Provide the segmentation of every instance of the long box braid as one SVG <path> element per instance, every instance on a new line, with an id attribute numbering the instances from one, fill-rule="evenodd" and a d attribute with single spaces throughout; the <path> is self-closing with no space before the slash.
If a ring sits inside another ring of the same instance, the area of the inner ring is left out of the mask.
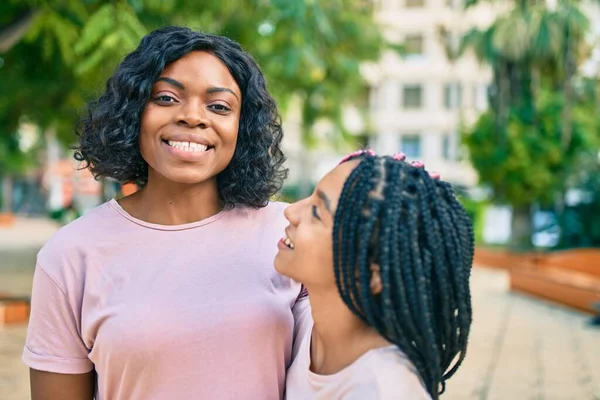
<path id="1" fill-rule="evenodd" d="M 358 159 L 360 163 L 351 173 L 344 184 L 335 215 L 333 234 L 333 249 L 336 284 L 343 300 L 350 310 L 392 343 L 396 344 L 413 363 L 432 398 L 436 400 L 445 389 L 445 381 L 453 375 L 464 359 L 472 320 L 472 312 L 469 283 L 474 251 L 473 227 L 469 217 L 456 198 L 449 183 L 433 179 L 424 169 L 393 157 L 375 155 L 371 152 L 360 152 L 342 161 Z M 373 265 L 377 265 L 383 290 L 375 296 L 370 289 Z"/>

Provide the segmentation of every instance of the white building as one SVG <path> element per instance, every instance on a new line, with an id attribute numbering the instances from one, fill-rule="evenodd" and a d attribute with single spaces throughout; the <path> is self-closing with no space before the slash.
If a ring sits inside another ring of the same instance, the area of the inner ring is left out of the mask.
<path id="1" fill-rule="evenodd" d="M 465 158 L 460 144 L 459 131 L 461 123 L 472 123 L 480 112 L 487 107 L 487 88 L 491 78 L 491 70 L 480 65 L 473 57 L 461 57 L 457 62 L 449 59 L 444 41 L 458 46 L 461 36 L 474 26 L 485 27 L 491 23 L 495 14 L 491 8 L 482 6 L 466 12 L 456 4 L 460 0 L 380 0 L 375 18 L 383 27 L 385 36 L 391 41 L 404 44 L 407 54 L 402 57 L 392 52 L 385 54 L 380 63 L 365 69 L 365 73 L 372 87 L 370 111 L 372 137 L 371 144 L 376 151 L 384 153 L 403 151 L 411 160 L 418 159 L 426 164 L 427 169 L 440 172 L 444 179 L 455 184 L 471 187 L 477 184 L 476 174 Z"/>
<path id="2" fill-rule="evenodd" d="M 454 61 L 448 58 L 445 42 L 458 47 L 461 36 L 474 27 L 486 28 L 492 22 L 499 11 L 498 5 L 484 4 L 465 12 L 459 0 L 377 0 L 375 22 L 381 25 L 388 40 L 405 46 L 407 54 L 401 55 L 389 50 L 376 65 L 365 66 L 363 73 L 371 86 L 369 120 L 367 124 L 370 135 L 369 144 L 377 153 L 386 154 L 402 151 L 407 154 L 409 160 L 419 160 L 425 162 L 427 170 L 440 172 L 444 180 L 466 187 L 474 187 L 477 183 L 477 176 L 460 144 L 459 132 L 461 124 L 471 124 L 487 106 L 487 90 L 491 77 L 491 71 L 468 54 Z M 287 185 L 293 185 L 298 181 L 300 174 L 309 174 L 314 183 L 342 156 L 329 148 L 318 149 L 310 158 L 297 156 L 303 151 L 299 139 L 299 114 L 293 111 L 285 119 L 285 133 L 284 147 L 289 160 L 290 176 Z"/>

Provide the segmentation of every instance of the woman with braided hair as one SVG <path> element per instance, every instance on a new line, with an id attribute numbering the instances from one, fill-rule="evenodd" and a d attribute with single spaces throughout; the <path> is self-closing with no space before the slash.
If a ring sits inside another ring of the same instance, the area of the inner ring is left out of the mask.
<path id="1" fill-rule="evenodd" d="M 474 248 L 472 225 L 465 211 L 454 196 L 451 186 L 426 172 L 421 163 L 406 163 L 403 156 L 377 156 L 369 151 L 361 151 L 346 158 L 319 182 L 312 196 L 289 206 L 285 213 L 290 223 L 280 244 L 274 267 L 281 273 L 304 284 L 309 293 L 314 325 L 295 345 L 300 352 L 288 371 L 286 393 L 288 400 L 299 399 L 438 399 L 445 388 L 445 381 L 453 375 L 464 359 L 472 317 L 469 283 Z"/>

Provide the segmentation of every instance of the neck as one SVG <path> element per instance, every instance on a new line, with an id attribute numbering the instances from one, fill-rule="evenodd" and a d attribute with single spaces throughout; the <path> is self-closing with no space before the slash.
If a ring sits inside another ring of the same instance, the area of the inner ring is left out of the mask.
<path id="1" fill-rule="evenodd" d="M 311 370 L 316 373 L 323 374 L 331 374 L 337 372 L 350 365 L 369 350 L 390 345 L 390 343 L 351 312 L 340 297 L 337 291 L 323 293 L 308 288 L 314 324 L 311 345 Z"/>
<path id="2" fill-rule="evenodd" d="M 182 184 L 173 182 L 149 173 L 148 182 L 146 186 L 132 195 L 120 200 L 121 206 L 131 215 L 139 219 L 152 223 L 164 225 L 177 225 L 195 222 L 213 216 L 222 210 L 223 204 L 219 197 L 216 178 L 196 184 Z"/>

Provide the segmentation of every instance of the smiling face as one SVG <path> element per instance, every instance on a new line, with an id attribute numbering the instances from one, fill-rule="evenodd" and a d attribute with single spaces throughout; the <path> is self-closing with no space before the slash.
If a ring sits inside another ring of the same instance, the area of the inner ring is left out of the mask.
<path id="1" fill-rule="evenodd" d="M 333 262 L 333 231 L 335 211 L 341 194 L 344 183 L 354 168 L 358 165 L 358 161 L 349 161 L 338 166 L 327 174 L 317 185 L 313 194 L 307 198 L 292 204 L 285 210 L 285 215 L 290 224 L 286 229 L 285 236 L 279 244 L 279 251 L 275 259 L 275 267 L 278 272 L 311 288 L 317 288 L 337 291 L 335 280 Z"/>
<path id="2" fill-rule="evenodd" d="M 215 56 L 207 52 L 193 51 L 167 66 L 153 86 L 151 96 L 145 108 L 141 121 L 139 144 L 142 156 L 148 164 L 148 182 L 163 180 L 184 184 L 195 184 L 210 181 L 216 186 L 216 176 L 225 169 L 233 157 L 235 151 L 242 103 L 241 92 L 235 80 L 225 65 Z"/>

